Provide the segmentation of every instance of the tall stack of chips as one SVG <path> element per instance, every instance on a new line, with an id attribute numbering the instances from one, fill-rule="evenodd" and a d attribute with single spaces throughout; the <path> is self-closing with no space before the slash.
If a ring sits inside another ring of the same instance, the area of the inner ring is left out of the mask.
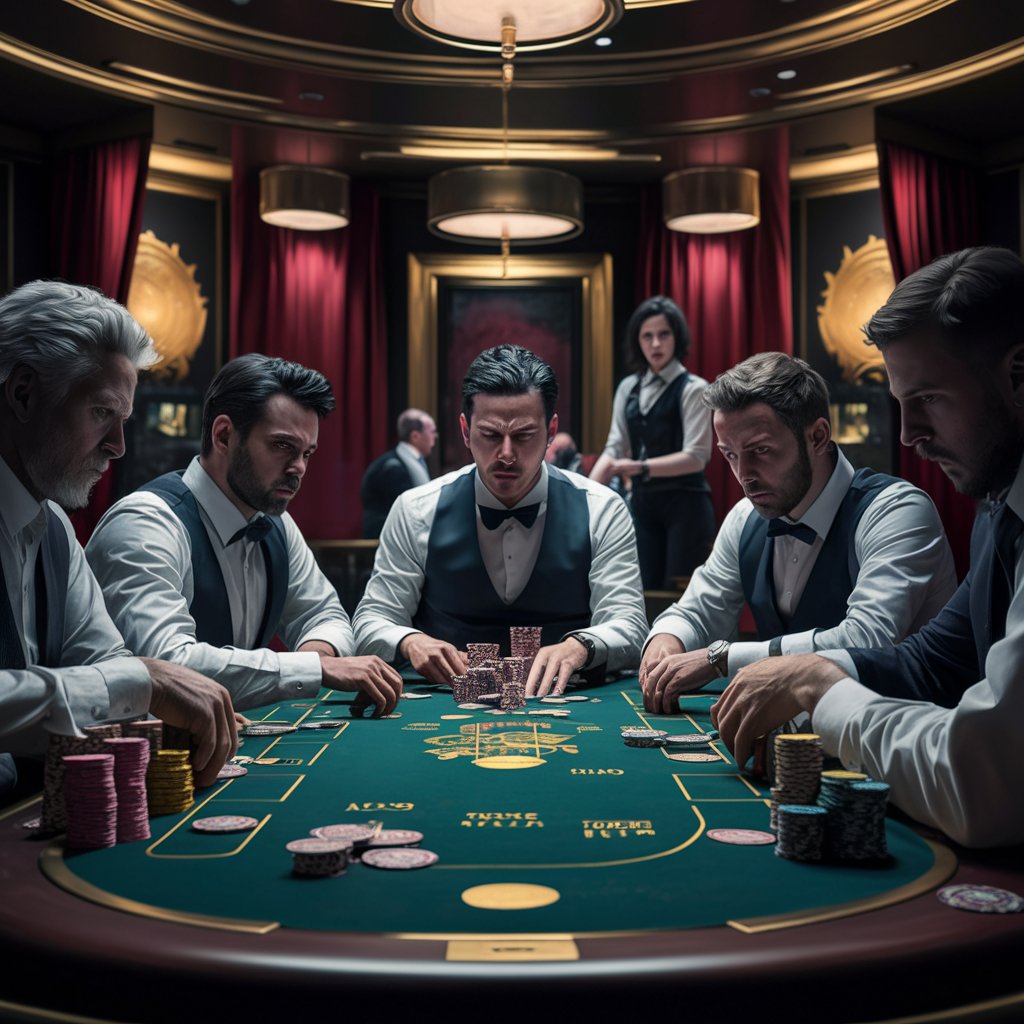
<path id="1" fill-rule="evenodd" d="M 507 711 L 516 710 L 524 707 L 526 703 L 526 697 L 527 659 L 519 657 L 511 657 L 502 660 L 502 683 L 500 693 L 500 709 Z"/>
<path id="2" fill-rule="evenodd" d="M 542 643 L 542 627 L 512 626 L 509 628 L 510 642 L 510 653 L 512 657 L 523 658 L 527 659 L 527 676 L 532 668 L 533 662 L 537 655 Z"/>
<path id="3" fill-rule="evenodd" d="M 777 842 L 775 848 L 776 855 L 788 859 L 802 861 L 817 861 L 822 859 L 825 840 L 825 832 L 827 813 L 824 808 L 814 805 L 781 804 L 777 810 Z"/>
<path id="4" fill-rule="evenodd" d="M 64 790 L 67 820 L 67 842 L 70 847 L 81 849 L 94 849 L 114 846 L 117 842 L 118 814 L 117 794 L 114 776 L 114 757 L 109 754 L 84 754 L 64 757 Z"/>
<path id="5" fill-rule="evenodd" d="M 160 750 L 150 761 L 146 779 L 150 816 L 182 812 L 190 808 L 194 801 L 194 788 L 192 771 L 187 750 Z"/>
<path id="6" fill-rule="evenodd" d="M 147 767 L 150 759 L 150 742 L 144 737 L 124 737 L 105 740 L 104 747 L 114 758 L 114 779 L 117 797 L 117 842 L 130 842 L 150 838 L 146 784 Z"/>
<path id="7" fill-rule="evenodd" d="M 776 826 L 779 806 L 783 804 L 800 805 L 813 805 L 818 795 L 819 780 L 823 762 L 823 753 L 819 736 L 810 733 L 796 734 L 779 733 L 774 740 L 774 757 L 775 785 L 771 787 L 772 805 L 772 829 Z"/>
<path id="8" fill-rule="evenodd" d="M 285 847 L 293 856 L 293 874 L 303 877 L 336 877 L 345 873 L 353 843 L 346 840 L 309 837 L 291 841 Z"/>
<path id="9" fill-rule="evenodd" d="M 116 723 L 87 727 L 83 730 L 85 738 L 51 735 L 44 763 L 44 790 L 40 824 L 40 830 L 47 832 L 59 832 L 64 830 L 67 824 L 64 791 L 64 757 L 104 753 L 103 744 L 105 739 L 121 736 L 121 726 Z"/>
<path id="10" fill-rule="evenodd" d="M 468 669 L 469 682 L 467 692 L 467 700 L 473 702 L 478 701 L 482 695 L 498 691 L 501 683 L 493 667 L 472 667 Z"/>
<path id="11" fill-rule="evenodd" d="M 146 738 L 149 743 L 151 757 L 163 747 L 163 722 L 157 719 L 146 719 L 130 722 L 122 723 L 122 736 L 127 737 L 139 737 Z"/>
<path id="12" fill-rule="evenodd" d="M 841 860 L 881 860 L 887 856 L 885 816 L 889 787 L 886 783 L 869 780 L 860 781 L 846 777 L 857 773 L 828 772 L 823 774 L 819 804 L 827 811 L 826 836 L 827 848 L 830 855 Z"/>
<path id="13" fill-rule="evenodd" d="M 500 645 L 491 643 L 467 643 L 466 647 L 469 664 L 468 668 L 477 668 L 483 666 L 484 662 L 490 660 L 497 660 L 500 656 Z"/>
<path id="14" fill-rule="evenodd" d="M 467 702 L 470 700 L 469 694 L 470 677 L 467 675 L 455 675 L 451 676 L 452 694 L 456 704 Z"/>

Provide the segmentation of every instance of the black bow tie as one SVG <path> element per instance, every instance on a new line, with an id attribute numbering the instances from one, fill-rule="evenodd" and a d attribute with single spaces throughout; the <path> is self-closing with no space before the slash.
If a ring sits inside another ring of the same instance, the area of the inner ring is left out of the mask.
<path id="1" fill-rule="evenodd" d="M 237 531 L 228 542 L 229 546 L 242 539 L 255 543 L 263 540 L 272 528 L 272 522 L 269 517 L 264 515 L 253 520 Z"/>
<path id="2" fill-rule="evenodd" d="M 541 503 L 531 505 L 513 509 L 498 509 L 480 505 L 478 506 L 483 524 L 489 530 L 495 530 L 508 518 L 515 518 L 527 528 L 531 528 L 536 520 Z"/>
<path id="3" fill-rule="evenodd" d="M 809 545 L 813 544 L 818 535 L 814 529 L 802 523 L 789 523 L 777 518 L 770 521 L 767 530 L 768 537 L 775 537 L 781 535 L 789 535 Z"/>

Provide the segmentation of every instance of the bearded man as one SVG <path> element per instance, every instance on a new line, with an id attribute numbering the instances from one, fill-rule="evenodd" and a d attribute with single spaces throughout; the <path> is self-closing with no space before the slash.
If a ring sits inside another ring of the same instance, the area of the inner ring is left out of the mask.
<path id="1" fill-rule="evenodd" d="M 216 678 L 228 689 L 238 710 L 280 701 L 313 698 L 321 686 L 358 693 L 357 703 L 373 703 L 379 715 L 392 712 L 403 689 L 399 674 L 378 657 L 354 657 L 354 639 L 347 615 L 286 508 L 298 491 L 318 442 L 319 423 L 335 406 L 331 385 L 320 372 L 280 359 L 251 353 L 228 362 L 216 375 L 205 397 L 201 452 L 184 471 L 163 475 L 115 504 L 100 521 L 85 550 L 111 614 L 133 650 L 183 664 Z M 268 648 L 276 634 L 288 649 L 279 653 Z"/>

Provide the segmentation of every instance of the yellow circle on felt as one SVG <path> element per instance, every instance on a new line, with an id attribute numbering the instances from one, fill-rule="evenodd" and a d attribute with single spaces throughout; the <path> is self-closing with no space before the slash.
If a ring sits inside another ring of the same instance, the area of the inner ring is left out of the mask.
<path id="1" fill-rule="evenodd" d="M 471 887 L 461 894 L 462 901 L 471 907 L 493 910 L 516 910 L 533 909 L 551 905 L 560 899 L 560 893 L 555 889 L 545 886 L 521 883 L 497 883 Z"/>
<path id="2" fill-rule="evenodd" d="M 445 715 L 441 715 L 440 718 L 443 720 L 454 720 L 469 719 L 473 716 L 462 714 L 449 714 Z"/>
<path id="3" fill-rule="evenodd" d="M 536 767 L 546 763 L 544 758 L 522 755 L 497 755 L 480 758 L 473 761 L 474 765 L 485 768 L 503 770 L 515 770 Z"/>

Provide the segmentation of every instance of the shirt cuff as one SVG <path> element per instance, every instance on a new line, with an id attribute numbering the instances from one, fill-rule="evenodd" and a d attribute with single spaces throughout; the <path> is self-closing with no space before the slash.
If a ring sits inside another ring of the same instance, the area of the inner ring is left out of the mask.
<path id="1" fill-rule="evenodd" d="M 351 628 L 347 624 L 327 622 L 318 625 L 311 629 L 309 633 L 303 635 L 296 645 L 297 648 L 310 641 L 318 641 L 330 644 L 335 650 L 338 657 L 348 657 L 354 654 Z"/>
<path id="2" fill-rule="evenodd" d="M 322 684 L 322 671 L 319 655 L 314 652 L 286 652 L 278 654 L 280 679 L 278 699 L 305 699 L 314 698 L 318 693 Z"/>
<path id="3" fill-rule="evenodd" d="M 730 675 L 747 666 L 770 656 L 769 651 L 770 641 L 756 642 L 731 642 L 728 651 L 728 671 Z"/>
<path id="4" fill-rule="evenodd" d="M 812 715 L 812 728 L 821 738 L 824 749 L 830 756 L 839 756 L 843 731 L 852 717 L 879 697 L 854 679 L 848 677 L 840 680 L 827 690 L 818 702 Z M 844 765 L 851 770 L 859 770 L 859 763 L 845 758 Z"/>
<path id="5" fill-rule="evenodd" d="M 74 694 L 76 706 L 80 709 L 76 717 L 76 725 L 83 727 L 111 720 L 125 720 L 148 715 L 151 693 L 151 684 L 148 670 L 139 659 L 125 657 L 62 671 L 61 675 L 67 691 Z"/>

